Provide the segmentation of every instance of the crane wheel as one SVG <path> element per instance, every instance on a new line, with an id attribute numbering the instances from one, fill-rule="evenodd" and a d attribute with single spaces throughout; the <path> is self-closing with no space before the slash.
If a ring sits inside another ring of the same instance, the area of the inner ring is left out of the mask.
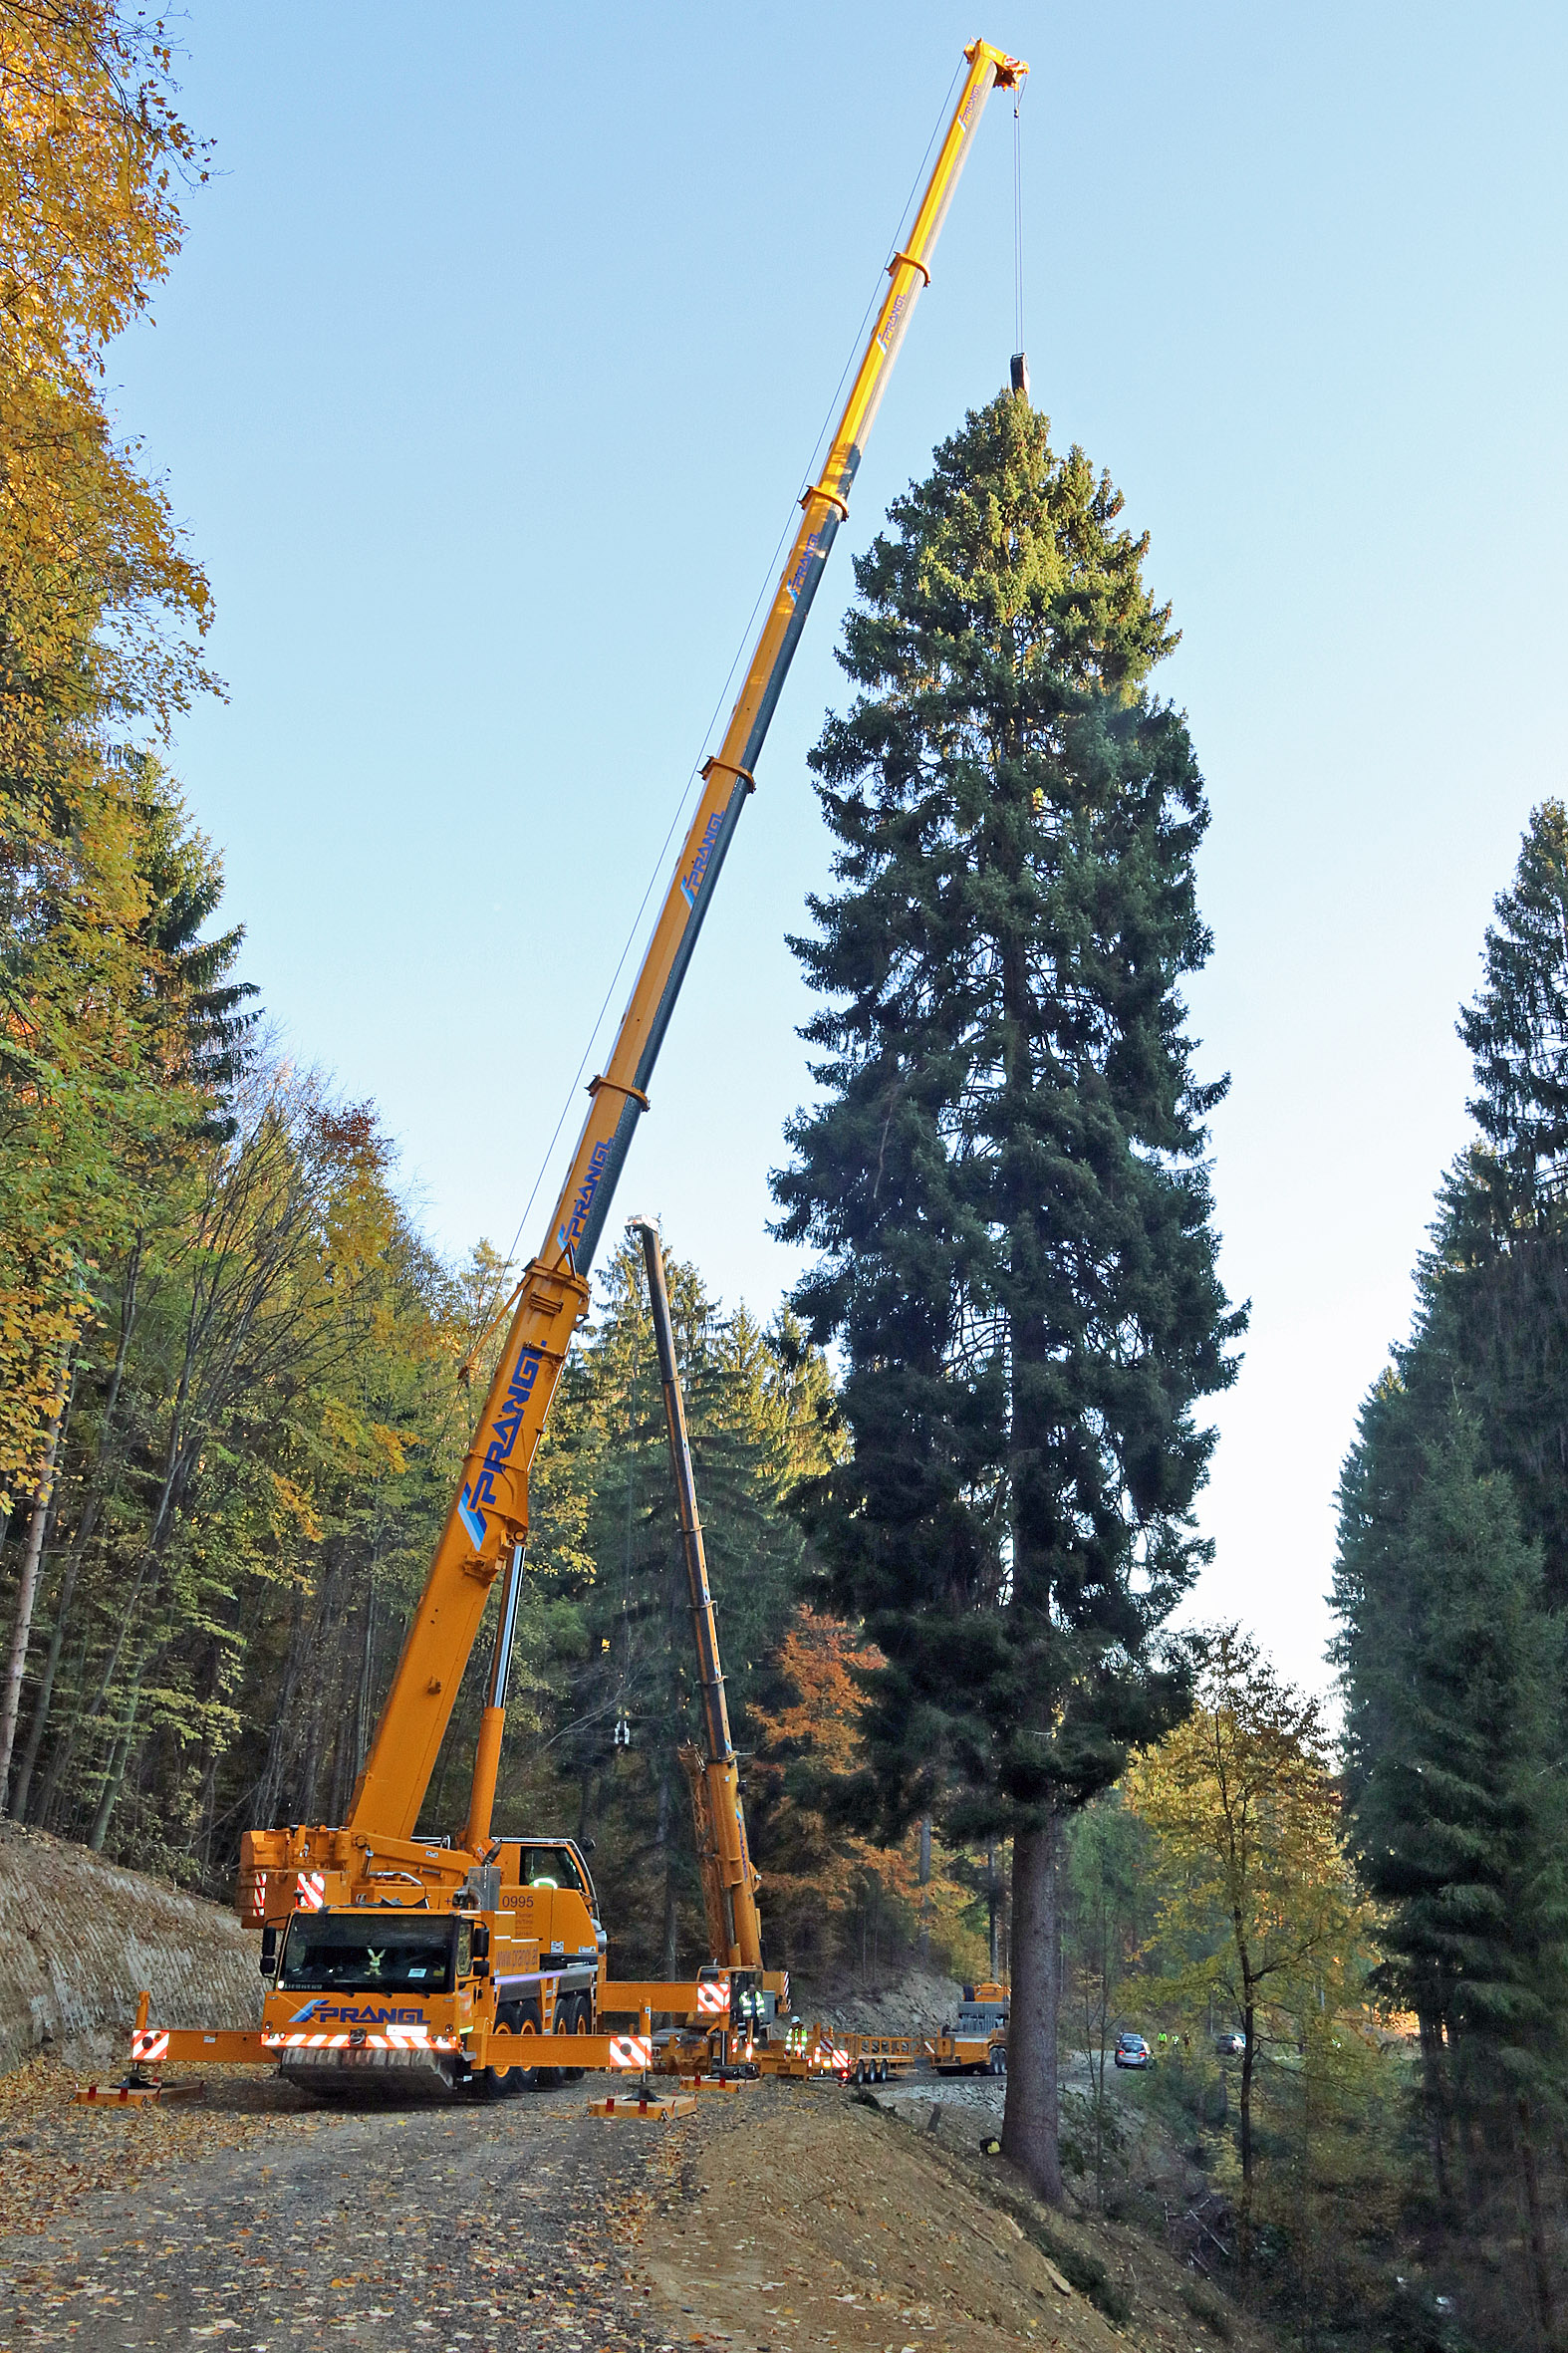
<path id="1" fill-rule="evenodd" d="M 588 2035 L 592 2030 L 592 1997 L 586 1993 L 580 1993 L 571 2004 L 571 2023 L 566 2030 L 577 2035 Z M 567 2082 L 582 2081 L 587 2071 L 582 2068 L 571 2068 L 564 2071 Z"/>
<path id="2" fill-rule="evenodd" d="M 479 2072 L 478 2082 L 481 2096 L 487 2099 L 514 2096 L 532 2082 L 538 2071 L 511 2064 L 503 2067 L 487 2066 Z M 497 2011 L 497 2026 L 514 2034 L 537 2029 L 537 2018 L 526 2019 L 527 2004 L 505 2004 Z"/>
<path id="3" fill-rule="evenodd" d="M 552 2035 L 563 2035 L 575 2031 L 575 2003 L 570 1995 L 557 1997 L 549 2030 Z M 573 2071 L 556 2066 L 540 2068 L 537 2072 L 537 2080 L 541 2088 L 554 2087 L 572 2078 Z"/>

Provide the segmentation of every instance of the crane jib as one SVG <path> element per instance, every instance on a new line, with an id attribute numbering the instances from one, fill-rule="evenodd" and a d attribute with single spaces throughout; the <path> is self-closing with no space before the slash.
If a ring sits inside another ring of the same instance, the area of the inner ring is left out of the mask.
<path id="1" fill-rule="evenodd" d="M 986 98 L 994 87 L 1019 85 L 1028 68 L 984 42 L 966 49 L 967 73 L 903 247 L 889 263 L 887 285 L 820 473 L 801 498 L 802 515 L 717 752 L 703 767 L 703 787 L 603 1073 L 591 1082 L 592 1101 L 538 1256 L 530 1261 L 446 1523 L 350 1807 L 351 1836 L 410 1837 L 492 1586 L 507 1558 L 510 1596 L 527 1530 L 529 1469 L 573 1335 L 589 1304 L 587 1282 L 659 1052 L 807 617 L 822 578 L 900 343 L 930 274 L 928 260 Z M 503 1708 L 499 1700 L 484 1711 L 466 1837 L 472 1844 L 487 1827 Z"/>
<path id="2" fill-rule="evenodd" d="M 708 821 L 697 862 L 677 880 L 687 907 L 687 918 L 675 956 L 653 1014 L 636 1073 L 636 1085 L 646 1092 L 709 905 L 750 788 L 748 782 L 738 779 L 724 807 Z M 839 525 L 838 513 L 830 510 L 813 534 L 790 588 L 794 610 L 764 690 L 763 701 L 746 744 L 745 768 L 755 765 Z M 591 1198 L 571 1239 L 576 1270 L 586 1273 L 595 1257 L 630 1146 L 645 1107 L 629 1095 L 593 1176 Z"/>

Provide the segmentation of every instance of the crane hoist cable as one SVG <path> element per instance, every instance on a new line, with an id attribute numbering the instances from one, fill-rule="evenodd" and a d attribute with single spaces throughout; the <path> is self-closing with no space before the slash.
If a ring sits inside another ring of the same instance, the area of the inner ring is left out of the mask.
<path id="1" fill-rule="evenodd" d="M 734 675 L 751 643 L 760 609 L 775 585 L 784 548 L 797 527 L 798 500 L 788 510 L 701 738 L 701 750 L 682 783 L 663 838 L 649 869 L 649 877 L 537 1172 L 491 1297 L 479 1310 L 478 1329 L 459 1362 L 455 1378 L 466 1389 L 485 1343 L 517 1303 L 526 1274 L 503 1300 L 499 1291 L 511 1266 L 628 959 L 641 932 L 644 916 L 657 883 L 664 877 L 669 847 L 694 788 L 703 778 L 703 756 L 729 696 Z M 803 480 L 816 482 L 824 445 L 838 412 L 845 385 L 862 353 L 871 320 L 883 298 L 888 269 L 880 269 L 847 350 L 846 359 L 824 412 Z M 890 252 L 897 255 L 904 247 L 911 212 L 923 184 L 930 155 L 951 113 L 953 93 L 965 70 L 962 60 L 952 76 L 900 213 Z M 1016 147 L 1020 83 L 1015 89 L 1014 119 Z M 1017 306 L 1020 325 L 1016 347 L 1021 351 L 1021 274 Z"/>

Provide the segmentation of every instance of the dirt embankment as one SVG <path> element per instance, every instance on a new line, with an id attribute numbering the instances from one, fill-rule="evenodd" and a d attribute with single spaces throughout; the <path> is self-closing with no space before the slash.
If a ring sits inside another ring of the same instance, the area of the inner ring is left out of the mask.
<path id="1" fill-rule="evenodd" d="M 462 2099 L 392 2108 L 316 2108 L 303 2092 L 247 2069 L 209 2069 L 205 2104 L 106 2110 L 71 2105 L 69 2071 L 46 2056 L 0 2080 L 0 2353 L 40 2343 L 166 2352 L 231 2333 L 240 2348 L 372 2346 L 380 2353 L 688 2353 L 693 2345 L 733 2353 L 1279 2353 L 1233 2305 L 1194 2311 L 1190 2282 L 1170 2255 L 1133 2231 L 1040 2209 L 1008 2165 L 983 2158 L 947 2116 L 934 2137 L 829 2083 L 766 2085 L 708 2099 L 674 2124 L 591 2117 L 595 2080 L 496 2102 Z"/>
<path id="2" fill-rule="evenodd" d="M 1065 2353 L 1186 2353 L 1226 2341 L 1234 2353 L 1269 2353 L 1273 2341 L 1227 2302 L 1207 2323 L 1194 2313 L 1188 2278 L 1164 2250 L 1128 2229 L 1051 2212 L 1034 2201 L 1011 2166 L 985 2159 L 945 2114 L 937 2136 L 826 2084 L 757 2086 L 701 2118 L 683 2166 L 684 2204 L 644 2238 L 646 2273 L 678 2315 L 682 2342 L 727 2345 L 742 2353 L 785 2353 L 830 2347 L 841 2353 L 1000 2353 L 1000 2348 L 1055 2347 Z"/>
<path id="3" fill-rule="evenodd" d="M 48 2048 L 81 2065 L 120 2056 L 140 1989 L 150 1989 L 158 2020 L 201 2026 L 244 2026 L 260 2021 L 261 1989 L 257 1968 L 258 1944 L 232 1914 L 163 1883 L 112 1865 L 83 1848 L 0 1822 L 0 2071 Z"/>

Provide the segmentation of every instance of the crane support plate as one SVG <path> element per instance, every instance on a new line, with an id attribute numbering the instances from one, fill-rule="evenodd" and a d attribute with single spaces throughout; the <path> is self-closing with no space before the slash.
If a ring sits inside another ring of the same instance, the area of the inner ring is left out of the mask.
<path id="1" fill-rule="evenodd" d="M 589 2102 L 589 2112 L 596 2116 L 613 2119 L 640 2119 L 669 2122 L 690 2112 L 697 2106 L 694 2098 L 680 2095 L 660 2098 L 613 2096 Z"/>

